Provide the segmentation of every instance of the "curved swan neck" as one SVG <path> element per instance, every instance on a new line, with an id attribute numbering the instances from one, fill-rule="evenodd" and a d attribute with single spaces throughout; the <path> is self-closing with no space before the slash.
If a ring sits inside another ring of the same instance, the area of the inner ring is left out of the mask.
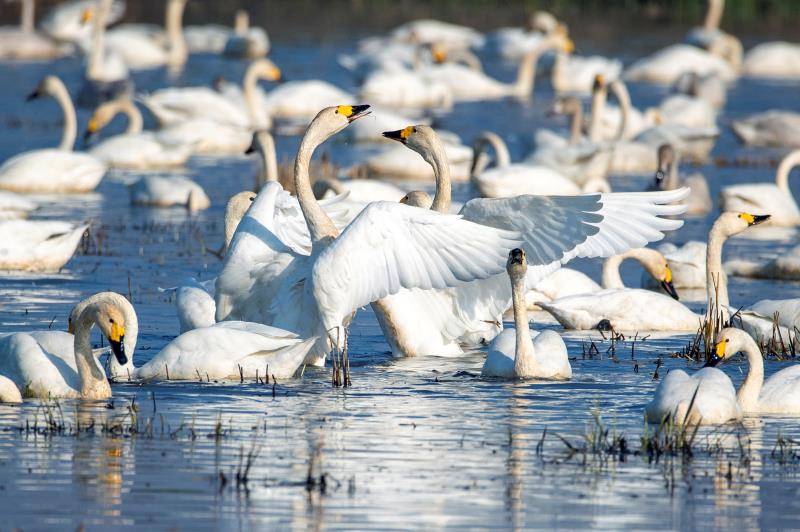
<path id="1" fill-rule="evenodd" d="M 597 142 L 601 140 L 601 123 L 607 100 L 607 87 L 603 84 L 598 87 L 593 91 L 590 114 L 589 125 L 589 139 L 593 142 Z"/>
<path id="2" fill-rule="evenodd" d="M 225 239 L 225 251 L 229 248 L 233 237 L 238 226 L 241 221 L 246 214 L 256 194 L 255 192 L 249 191 L 243 191 L 233 196 L 228 202 L 226 206 L 224 219 Z"/>
<path id="3" fill-rule="evenodd" d="M 530 375 L 534 360 L 534 348 L 530 332 L 525 300 L 525 275 L 511 275 L 512 295 L 512 301 L 515 326 L 516 344 L 514 362 L 514 372 L 516 376 Z"/>
<path id="4" fill-rule="evenodd" d="M 619 141 L 625 138 L 629 123 L 632 105 L 629 93 L 625 84 L 620 80 L 615 80 L 611 85 L 611 89 L 617 101 L 620 108 L 621 118 L 619 126 L 615 136 L 615 140 Z"/>
<path id="5" fill-rule="evenodd" d="M 625 287 L 620 274 L 620 267 L 622 262 L 629 257 L 625 254 L 620 254 L 607 258 L 603 264 L 601 281 L 603 289 L 621 289 Z"/>
<path id="6" fill-rule="evenodd" d="M 581 104 L 574 107 L 571 113 L 570 130 L 570 138 L 569 143 L 573 145 L 580 142 L 582 134 L 583 110 Z"/>
<path id="7" fill-rule="evenodd" d="M 33 33 L 35 29 L 35 5 L 34 0 L 22 0 L 20 19 L 20 27 L 23 32 L 29 33 Z"/>
<path id="8" fill-rule="evenodd" d="M 315 197 L 310 183 L 309 170 L 310 161 L 317 146 L 321 143 L 318 139 L 312 122 L 302 140 L 295 160 L 294 177 L 295 192 L 308 227 L 313 249 L 321 242 L 335 238 L 339 235 L 339 231 L 329 217 L 320 206 Z"/>
<path id="9" fill-rule="evenodd" d="M 783 158 L 780 163 L 776 172 L 776 186 L 783 191 L 790 195 L 791 193 L 788 182 L 789 175 L 794 167 L 800 165 L 800 150 L 795 150 Z"/>
<path id="10" fill-rule="evenodd" d="M 62 139 L 59 146 L 59 150 L 72 151 L 74 146 L 77 135 L 77 121 L 75 109 L 69 94 L 63 83 L 59 83 L 53 88 L 52 95 L 60 105 L 63 115 Z"/>
<path id="11" fill-rule="evenodd" d="M 473 147 L 473 158 L 471 175 L 474 177 L 482 172 L 487 165 L 487 159 L 483 156 L 487 145 L 493 149 L 495 158 L 495 167 L 504 167 L 510 165 L 511 161 L 510 154 L 507 145 L 500 136 L 492 132 L 487 131 L 481 133 L 475 140 Z"/>
<path id="12" fill-rule="evenodd" d="M 744 352 L 747 357 L 749 369 L 745 379 L 737 392 L 737 399 L 740 405 L 745 411 L 754 410 L 757 408 L 759 397 L 764 381 L 764 367 L 762 355 L 758 347 L 749 335 L 740 342 L 740 350 Z M 747 334 L 742 332 L 742 336 Z"/>
<path id="13" fill-rule="evenodd" d="M 132 100 L 128 98 L 125 98 L 120 101 L 118 110 L 126 115 L 128 122 L 126 133 L 131 134 L 140 134 L 143 130 L 143 118 L 141 113 Z"/>
<path id="14" fill-rule="evenodd" d="M 238 36 L 242 36 L 246 34 L 249 29 L 250 25 L 249 15 L 247 11 L 241 9 L 236 11 L 235 15 L 234 24 L 234 33 Z"/>
<path id="15" fill-rule="evenodd" d="M 89 80 L 100 79 L 103 66 L 104 44 L 106 19 L 111 8 L 112 0 L 99 0 L 96 11 L 92 30 L 91 43 L 91 47 L 86 75 Z"/>
<path id="16" fill-rule="evenodd" d="M 724 0 L 708 0 L 708 8 L 706 12 L 706 16 L 704 22 L 704 29 L 711 30 L 719 29 L 724 9 Z"/>
<path id="17" fill-rule="evenodd" d="M 720 221 L 718 220 L 712 227 L 709 233 L 706 259 L 707 285 L 707 314 L 710 314 L 714 301 L 716 301 L 717 309 L 721 311 L 729 306 L 729 302 L 726 277 L 722 269 L 722 246 L 729 236 Z"/>
<path id="18" fill-rule="evenodd" d="M 104 399 L 111 396 L 111 389 L 99 361 L 93 354 L 90 342 L 90 332 L 96 317 L 96 308 L 91 304 L 79 316 L 76 323 L 73 347 L 76 365 L 81 387 L 80 392 L 81 398 L 88 399 Z"/>
<path id="19" fill-rule="evenodd" d="M 188 51 L 183 33 L 182 21 L 186 0 L 169 0 L 167 4 L 165 16 L 165 27 L 169 44 L 168 51 L 168 64 L 174 67 L 182 65 L 186 62 L 188 55 Z"/>
<path id="20" fill-rule="evenodd" d="M 267 131 L 261 131 L 257 133 L 258 145 L 258 150 L 261 157 L 262 164 L 260 176 L 261 184 L 273 181 L 277 182 L 279 180 L 278 169 L 278 165 L 274 137 Z"/>
<path id="21" fill-rule="evenodd" d="M 527 53 L 522 60 L 518 68 L 516 80 L 510 88 L 513 95 L 519 98 L 529 98 L 533 96 L 535 81 L 536 68 L 538 61 L 542 54 L 556 46 L 556 42 L 553 38 L 549 37 L 544 39 L 534 48 Z"/>
<path id="22" fill-rule="evenodd" d="M 437 136 L 431 139 L 431 148 L 422 155 L 425 159 L 433 168 L 436 184 L 436 189 L 434 198 L 430 209 L 442 213 L 449 213 L 451 206 L 451 180 L 449 162 L 443 144 Z"/>

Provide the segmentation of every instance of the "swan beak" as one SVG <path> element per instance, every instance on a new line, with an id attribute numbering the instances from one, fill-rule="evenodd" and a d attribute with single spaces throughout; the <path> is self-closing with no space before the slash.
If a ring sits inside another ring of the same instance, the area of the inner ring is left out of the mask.
<path id="1" fill-rule="evenodd" d="M 720 363 L 724 358 L 727 345 L 727 339 L 723 339 L 716 344 L 714 352 L 706 363 L 703 367 L 714 367 Z"/>
<path id="2" fill-rule="evenodd" d="M 382 135 L 386 138 L 398 141 L 406 145 L 409 135 L 414 132 L 414 126 L 409 126 L 401 130 L 383 132 Z"/>
<path id="3" fill-rule="evenodd" d="M 670 281 L 664 280 L 660 284 L 664 291 L 675 300 L 679 300 L 679 296 L 671 280 Z"/>
<path id="4" fill-rule="evenodd" d="M 38 98 L 42 96 L 42 94 L 41 90 L 37 87 L 34 91 L 27 95 L 26 100 L 27 101 L 31 101 Z"/>
<path id="5" fill-rule="evenodd" d="M 350 123 L 369 114 L 370 105 L 363 104 L 359 105 L 351 106 L 351 113 L 348 115 L 346 115 L 349 123 Z"/>
<path id="6" fill-rule="evenodd" d="M 123 365 L 127 364 L 128 359 L 125 352 L 124 343 L 124 328 L 116 323 L 112 323 L 111 330 L 109 337 L 108 337 L 112 352 L 120 364 Z"/>
<path id="7" fill-rule="evenodd" d="M 771 215 L 754 215 L 753 218 L 753 222 L 750 223 L 750 225 L 757 225 L 762 223 L 765 222 L 771 218 Z"/>

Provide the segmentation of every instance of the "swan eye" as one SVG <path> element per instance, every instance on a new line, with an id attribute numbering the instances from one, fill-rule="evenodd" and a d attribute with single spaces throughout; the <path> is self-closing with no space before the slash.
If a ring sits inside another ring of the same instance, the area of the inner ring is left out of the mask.
<path id="1" fill-rule="evenodd" d="M 113 318 L 109 318 L 109 323 L 113 324 L 114 323 L 115 323 Z"/>

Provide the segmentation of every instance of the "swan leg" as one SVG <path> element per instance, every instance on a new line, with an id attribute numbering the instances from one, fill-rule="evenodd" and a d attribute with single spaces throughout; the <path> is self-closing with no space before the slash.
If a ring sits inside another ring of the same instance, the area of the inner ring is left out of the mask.
<path id="1" fill-rule="evenodd" d="M 347 352 L 347 331 L 346 327 L 339 325 L 328 330 L 328 335 L 332 348 L 331 354 L 332 366 L 332 382 L 335 387 L 344 386 L 350 386 L 349 362 Z"/>

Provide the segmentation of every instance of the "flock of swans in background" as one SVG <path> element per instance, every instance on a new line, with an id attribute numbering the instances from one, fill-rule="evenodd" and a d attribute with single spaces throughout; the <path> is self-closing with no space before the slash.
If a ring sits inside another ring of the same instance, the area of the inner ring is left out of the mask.
<path id="1" fill-rule="evenodd" d="M 764 264 L 721 260 L 725 239 L 758 224 L 800 226 L 800 212 L 788 186 L 789 173 L 800 161 L 800 114 L 774 110 L 732 121 L 733 131 L 744 144 L 795 149 L 782 160 L 772 184 L 761 183 L 724 187 L 720 200 L 721 214 L 703 242 L 644 248 L 681 227 L 680 215 L 704 215 L 714 208 L 707 183 L 701 174 L 681 175 L 679 161 L 706 161 L 719 133 L 717 123 L 729 86 L 740 76 L 800 80 L 800 44 L 765 42 L 744 53 L 738 38 L 720 29 L 723 0 L 711 0 L 704 26 L 692 29 L 684 40 L 626 67 L 617 59 L 578 56 L 567 27 L 549 13 L 537 12 L 524 28 L 503 28 L 487 36 L 466 27 L 430 20 L 411 21 L 382 36 L 363 40 L 357 52 L 338 59 L 361 84 L 357 95 L 318 79 L 282 83 L 265 92 L 258 81 L 280 82 L 282 70 L 268 58 L 269 38 L 240 11 L 232 28 L 217 25 L 183 27 L 184 0 L 165 0 L 165 25 L 115 24 L 125 12 L 122 0 L 76 0 L 56 6 L 35 28 L 32 0 L 23 0 L 21 26 L 0 28 L 0 60 L 45 60 L 81 52 L 87 65 L 76 103 L 95 108 L 83 135 L 93 139 L 121 113 L 128 120 L 126 132 L 98 140 L 85 152 L 74 151 L 79 128 L 72 96 L 58 77 L 46 76 L 28 98 L 54 97 L 64 114 L 61 145 L 17 154 L 0 165 L 0 269 L 56 272 L 70 260 L 87 226 L 26 219 L 38 206 L 26 194 L 77 194 L 93 191 L 109 169 L 162 172 L 144 177 L 129 187 L 132 204 L 202 210 L 211 204 L 202 187 L 188 178 L 163 172 L 183 167 L 193 155 L 225 157 L 257 150 L 263 166 L 256 190 L 234 194 L 226 207 L 224 262 L 215 281 L 187 281 L 175 290 L 181 334 L 144 365 L 133 365 L 139 325 L 132 303 L 119 294 L 103 291 L 75 305 L 68 330 L 5 334 L 0 339 L 0 401 L 19 402 L 24 397 L 109 398 L 110 379 L 226 379 L 268 374 L 284 380 L 347 350 L 347 327 L 358 308 L 370 304 L 394 356 L 459 355 L 466 350 L 486 350 L 483 376 L 510 379 L 571 379 L 572 372 L 565 344 L 558 332 L 529 330 L 528 310 L 543 309 L 567 330 L 607 327 L 620 331 L 694 331 L 718 309 L 725 319 L 738 312 L 742 329 L 724 328 L 716 339 L 715 356 L 693 376 L 675 369 L 661 381 L 645 414 L 656 423 L 666 416 L 685 423 L 725 423 L 749 412 L 800 414 L 800 364 L 783 370 L 766 379 L 759 343 L 772 332 L 774 319 L 788 339 L 800 323 L 800 300 L 761 301 L 745 309 L 728 301 L 727 274 L 780 279 L 800 279 L 800 251 Z M 471 148 L 452 133 L 430 127 L 427 112 L 447 112 L 455 102 L 533 98 L 536 76 L 546 73 L 558 95 L 551 111 L 570 117 L 569 135 L 542 129 L 534 133 L 535 151 L 514 163 L 502 137 L 493 131 L 480 134 Z M 178 71 L 194 53 L 221 54 L 250 61 L 241 85 L 220 79 L 213 87 L 170 87 L 134 96 L 129 71 L 164 67 Z M 315 179 L 310 166 L 316 148 L 336 134 L 384 147 L 358 162 L 359 173 L 369 179 Z M 304 132 L 288 181 L 280 182 L 273 133 Z M 636 109 L 624 84 L 629 81 L 675 86 L 675 91 L 654 108 Z M 519 64 L 516 79 L 508 83 L 484 74 L 476 49 Z M 649 192 L 612 193 L 608 175 L 655 175 Z M 626 258 L 641 262 L 652 290 L 624 287 L 618 267 Z M 712 366 L 742 352 L 750 370 L 738 393 L 727 375 Z M 563 265 L 575 257 L 605 258 L 601 283 Z M 704 317 L 679 302 L 677 289 L 705 289 L 708 311 Z M 450 197 L 453 181 L 469 181 L 481 197 L 456 206 Z M 109 341 L 111 356 L 105 369 L 89 341 L 94 324 Z M 380 178 L 435 180 L 434 196 L 384 181 Z M 145 131 L 141 106 L 154 117 L 158 128 Z M 503 316 L 511 309 L 515 328 L 503 328 Z M 589 96 L 588 117 L 581 98 Z"/>

